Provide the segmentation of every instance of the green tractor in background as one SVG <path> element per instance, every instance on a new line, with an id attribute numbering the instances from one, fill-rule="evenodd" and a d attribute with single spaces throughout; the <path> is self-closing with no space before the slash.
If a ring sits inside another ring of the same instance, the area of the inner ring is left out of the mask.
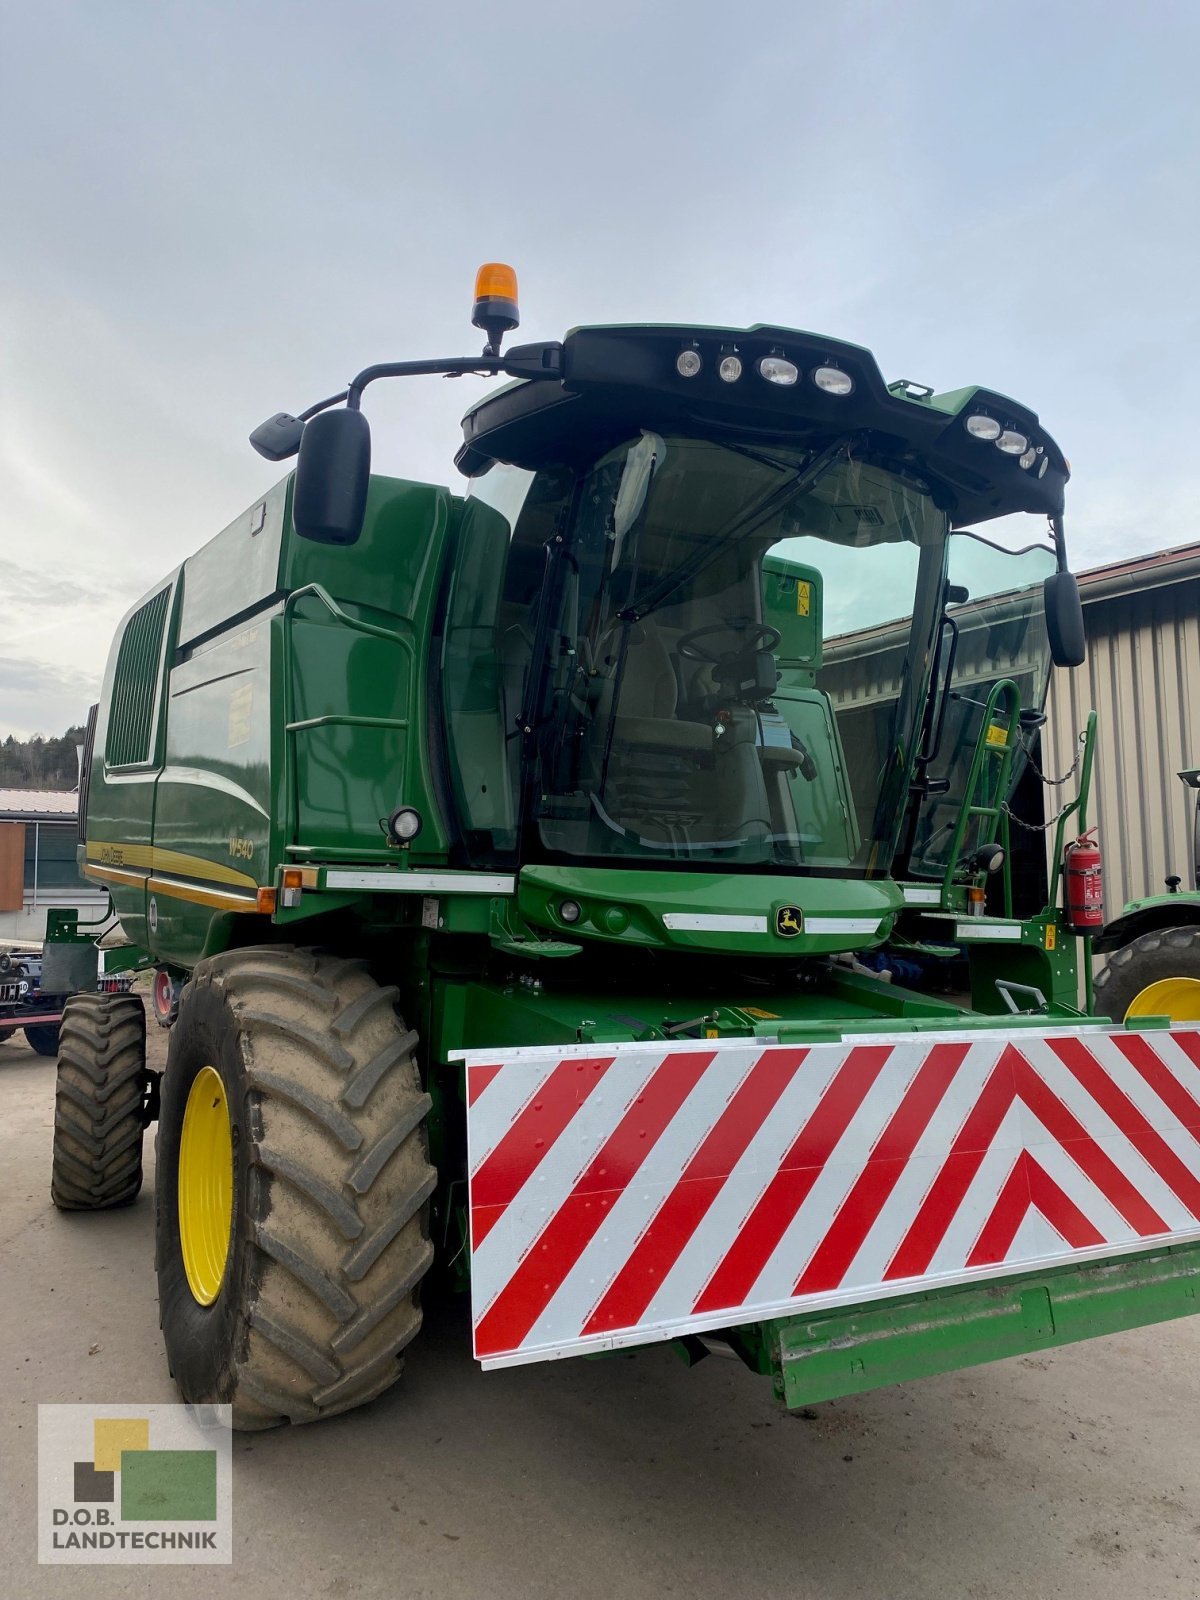
<path id="1" fill-rule="evenodd" d="M 1186 1076 L 1197 1035 L 1109 1028 L 1089 1010 L 1089 942 L 1060 903 L 1061 871 L 1046 872 L 1034 751 L 1051 666 L 1083 659 L 1082 615 L 1062 532 L 1067 462 L 1032 410 L 992 390 L 885 383 L 867 350 L 793 329 L 613 325 L 499 352 L 517 317 L 514 275 L 489 266 L 476 287 L 483 356 L 377 365 L 303 416 L 275 415 L 251 442 L 297 469 L 144 596 L 123 621 L 109 659 L 81 797 L 83 872 L 108 887 L 125 934 L 154 972 L 154 1012 L 172 1028 L 162 1082 L 145 1068 L 143 1003 L 134 995 L 73 997 L 62 1027 L 53 1186 L 63 1209 L 102 1209 L 138 1192 L 142 1127 L 157 1118 L 157 1270 L 166 1354 L 187 1400 L 229 1403 L 240 1428 L 312 1420 L 369 1400 L 395 1382 L 430 1283 L 471 1291 L 475 1355 L 487 1367 L 670 1341 L 689 1363 L 720 1342 L 794 1405 L 1191 1311 L 1200 1252 L 1200 1151 L 1171 1167 L 1144 1133 L 1180 1111 L 1137 1083 Z M 514 379 L 469 410 L 457 459 L 468 493 L 372 475 L 363 391 L 380 378 L 464 373 Z M 1022 549 L 983 536 L 978 525 L 1020 512 L 1043 519 Z M 1056 822 L 1085 828 L 1094 717 L 1076 796 Z M 1121 1143 L 1109 1123 L 1129 1101 Z"/>
<path id="2" fill-rule="evenodd" d="M 1096 1009 L 1116 1021 L 1164 1015 L 1180 1022 L 1200 1022 L 1200 769 L 1186 769 L 1177 774 L 1194 797 L 1191 889 L 1181 891 L 1182 878 L 1174 873 L 1165 879 L 1167 893 L 1129 902 L 1093 941 L 1096 953 L 1109 955 L 1107 963 L 1095 976 Z"/>

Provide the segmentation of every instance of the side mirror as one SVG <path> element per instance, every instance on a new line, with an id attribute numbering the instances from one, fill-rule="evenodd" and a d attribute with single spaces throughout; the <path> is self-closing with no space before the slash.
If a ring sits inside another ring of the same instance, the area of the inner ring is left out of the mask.
<path id="1" fill-rule="evenodd" d="M 253 449 L 267 460 L 278 462 L 289 458 L 297 453 L 305 427 L 301 420 L 287 413 L 278 413 L 263 423 L 250 434 L 249 441 Z"/>
<path id="2" fill-rule="evenodd" d="M 1058 570 L 1044 580 L 1044 599 L 1046 622 L 1052 661 L 1057 667 L 1078 667 L 1086 660 L 1086 639 L 1082 607 L 1077 580 L 1073 573 Z"/>
<path id="3" fill-rule="evenodd" d="M 370 428 L 362 411 L 339 408 L 318 414 L 306 423 L 301 438 L 293 492 L 293 520 L 299 536 L 320 543 L 346 545 L 356 542 L 361 533 L 370 474 Z"/>

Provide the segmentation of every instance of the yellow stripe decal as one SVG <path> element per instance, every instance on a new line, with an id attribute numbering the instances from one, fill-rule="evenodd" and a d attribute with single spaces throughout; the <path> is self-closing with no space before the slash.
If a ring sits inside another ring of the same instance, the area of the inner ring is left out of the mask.
<path id="1" fill-rule="evenodd" d="M 254 896 L 213 889 L 209 890 L 174 880 L 151 877 L 147 881 L 147 889 L 152 893 L 188 902 L 236 912 L 256 911 L 256 902 Z"/>
<path id="2" fill-rule="evenodd" d="M 159 847 L 126 843 L 105 843 L 99 844 L 88 843 L 86 847 L 87 865 L 108 868 L 141 868 L 196 877 L 205 881 L 241 886 L 256 890 L 259 886 L 257 879 L 249 874 L 204 858 Z"/>
<path id="3" fill-rule="evenodd" d="M 109 882 L 132 885 L 138 887 L 144 886 L 147 878 L 147 874 L 110 868 L 101 868 L 89 866 L 84 873 L 87 877 L 100 882 Z"/>
<path id="4" fill-rule="evenodd" d="M 154 868 L 160 871 L 200 877 L 215 882 L 240 885 L 257 889 L 258 881 L 253 875 L 198 857 L 154 846 L 152 850 Z"/>

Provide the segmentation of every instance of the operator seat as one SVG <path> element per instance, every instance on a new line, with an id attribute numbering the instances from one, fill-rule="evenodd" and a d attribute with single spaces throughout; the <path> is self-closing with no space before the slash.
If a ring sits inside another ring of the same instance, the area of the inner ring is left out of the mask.
<path id="1" fill-rule="evenodd" d="M 641 621 L 629 625 L 629 636 L 617 714 L 623 719 L 628 718 L 669 720 L 675 718 L 678 702 L 678 684 L 673 663 L 657 627 Z M 619 630 L 612 638 L 611 645 L 614 658 L 620 652 Z"/>

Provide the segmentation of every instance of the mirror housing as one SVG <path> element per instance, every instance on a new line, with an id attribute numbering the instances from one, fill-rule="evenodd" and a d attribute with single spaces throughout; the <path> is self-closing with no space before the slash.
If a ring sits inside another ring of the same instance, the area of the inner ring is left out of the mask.
<path id="1" fill-rule="evenodd" d="M 355 544 L 361 533 L 370 474 L 370 428 L 363 412 L 340 407 L 317 415 L 304 425 L 294 482 L 292 514 L 296 531 L 301 537 L 320 543 L 342 545 Z"/>
<path id="2" fill-rule="evenodd" d="M 1044 599 L 1046 623 L 1052 661 L 1056 667 L 1079 667 L 1086 660 L 1086 636 L 1080 595 L 1076 576 L 1069 571 L 1059 570 L 1044 580 Z"/>
<path id="3" fill-rule="evenodd" d="M 277 462 L 287 459 L 296 454 L 299 448 L 304 428 L 303 422 L 290 414 L 281 412 L 268 419 L 251 433 L 249 441 L 253 449 L 267 460 Z"/>

